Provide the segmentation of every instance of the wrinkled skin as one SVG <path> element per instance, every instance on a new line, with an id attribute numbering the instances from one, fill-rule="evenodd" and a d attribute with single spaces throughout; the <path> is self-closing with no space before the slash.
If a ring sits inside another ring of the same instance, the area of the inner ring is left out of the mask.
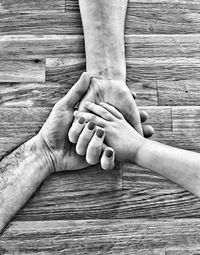
<path id="1" fill-rule="evenodd" d="M 74 106 L 79 102 L 86 92 L 89 86 L 90 82 L 90 77 L 84 72 L 77 82 L 71 89 L 66 96 L 56 103 L 49 117 L 38 134 L 43 141 L 46 146 L 46 151 L 50 156 L 52 160 L 54 171 L 69 170 L 75 170 L 84 168 L 89 166 L 84 157 L 77 154 L 75 149 L 75 145 L 70 142 L 68 138 L 68 132 L 71 126 L 73 119 Z"/>
<path id="2" fill-rule="evenodd" d="M 79 111 L 87 111 L 84 105 L 86 101 L 89 101 L 97 104 L 102 101 L 110 104 L 117 108 L 122 114 L 129 123 L 142 135 L 144 130 L 144 137 L 148 137 L 152 136 L 153 132 L 153 128 L 149 126 L 141 126 L 141 118 L 147 113 L 142 112 L 142 114 L 139 113 L 138 109 L 133 96 L 127 86 L 123 81 L 119 80 L 109 80 L 93 78 L 92 77 L 90 87 L 87 93 L 82 100 L 79 106 Z M 147 118 L 148 117 L 144 117 L 146 121 Z"/>

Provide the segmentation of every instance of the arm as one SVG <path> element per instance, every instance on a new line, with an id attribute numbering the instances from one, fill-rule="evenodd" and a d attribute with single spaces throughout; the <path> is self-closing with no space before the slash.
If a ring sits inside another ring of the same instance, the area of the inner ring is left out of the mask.
<path id="1" fill-rule="evenodd" d="M 79 0 L 80 9 L 84 31 L 85 44 L 86 56 L 87 72 L 94 76 L 107 79 L 119 79 L 125 82 L 126 78 L 126 68 L 124 48 L 124 28 L 127 5 L 128 0 Z"/>
<path id="2" fill-rule="evenodd" d="M 48 153 L 45 152 L 45 147 L 42 143 L 42 141 L 39 136 L 35 136 L 16 150 L 11 154 L 0 162 L 0 228 L 0 233 L 10 220 L 25 203 L 31 196 L 39 186 L 53 170 L 52 161 Z"/>
<path id="3" fill-rule="evenodd" d="M 89 166 L 84 156 L 79 155 L 76 153 L 75 146 L 69 140 L 67 134 L 71 126 L 73 119 L 74 106 L 79 102 L 88 89 L 90 81 L 90 78 L 85 72 L 67 94 L 67 95 L 57 102 L 45 123 L 37 135 L 28 141 L 0 162 L 0 232 L 4 229 L 11 219 L 26 202 L 50 173 L 65 170 L 75 170 L 84 168 Z M 108 160 L 103 153 L 101 159 L 105 165 L 105 169 L 112 167 L 112 165 L 107 164 Z M 90 159 L 92 162 L 94 156 L 89 153 Z M 95 153 L 95 149 L 94 147 L 93 153 Z"/>
<path id="4" fill-rule="evenodd" d="M 196 195 L 200 197 L 200 154 L 190 151 L 180 149 L 172 147 L 153 141 L 149 140 L 145 140 L 142 145 L 138 151 L 136 159 L 136 163 L 141 166 L 149 169 L 156 172 L 177 183 L 183 187 Z"/>
<path id="5" fill-rule="evenodd" d="M 164 176 L 177 183 L 194 194 L 200 197 L 200 154 L 193 152 L 172 147 L 144 138 L 137 132 L 132 127 L 124 118 L 122 114 L 115 108 L 109 104 L 101 103 L 98 105 L 88 102 L 86 105 L 88 110 L 91 112 L 90 114 L 78 111 L 74 112 L 77 118 L 84 117 L 88 121 L 95 121 L 97 125 L 103 127 L 106 134 L 106 143 L 114 149 L 116 154 L 116 159 L 119 161 L 133 163 L 156 172 Z"/>
<path id="6" fill-rule="evenodd" d="M 83 26 L 85 42 L 86 58 L 87 72 L 95 78 L 92 79 L 90 88 L 81 103 L 79 109 L 86 112 L 85 102 L 89 101 L 97 103 L 101 101 L 106 102 L 113 105 L 119 109 L 131 125 L 141 134 L 143 134 L 139 113 L 134 99 L 130 91 L 126 85 L 126 70 L 124 42 L 124 27 L 128 0 L 79 0 L 79 3 Z M 152 135 L 152 129 L 146 131 Z"/>

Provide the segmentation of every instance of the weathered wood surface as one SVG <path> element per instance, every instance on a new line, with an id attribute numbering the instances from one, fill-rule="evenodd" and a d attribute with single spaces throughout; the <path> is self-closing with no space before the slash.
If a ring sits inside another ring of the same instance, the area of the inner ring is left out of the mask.
<path id="1" fill-rule="evenodd" d="M 26 34 L 20 35 L 2 35 L 0 38 L 0 53 L 1 59 L 30 59 L 58 57 L 76 57 L 84 56 L 84 42 L 83 35 L 72 35 L 66 34 L 62 35 L 56 34 L 57 35 L 51 34 L 47 31 L 45 35 L 30 35 Z M 133 59 L 138 58 L 178 57 L 199 57 L 200 41 L 200 35 L 196 34 L 192 35 L 187 35 L 125 35 L 125 42 L 126 56 Z M 55 24 L 61 24 L 58 20 Z M 70 22 L 66 24 L 70 26 Z M 40 29 L 38 25 L 36 29 Z"/>
<path id="2" fill-rule="evenodd" d="M 200 80 L 198 79 L 192 79 L 188 80 L 180 80 L 174 81 L 170 80 L 162 81 L 157 81 L 158 99 L 158 105 L 171 105 L 176 106 L 174 105 L 185 106 L 196 106 L 200 105 Z"/>
<path id="3" fill-rule="evenodd" d="M 38 5 L 38 1 L 27 1 L 22 0 L 17 2 L 13 0 L 11 1 L 1 0 L 0 13 L 1 11 L 0 22 L 0 35 L 11 34 L 82 34 L 83 32 L 80 20 L 80 13 L 78 5 L 78 0 L 66 0 L 66 5 L 64 9 L 63 0 L 53 1 L 42 0 Z M 147 1 L 130 0 L 128 6 L 125 34 L 194 34 L 200 32 L 200 22 L 199 18 L 200 12 L 200 4 L 198 0 L 186 1 L 180 0 L 176 1 L 166 0 L 161 1 L 159 0 L 145 0 Z M 23 15 L 19 15 L 19 13 L 23 13 Z"/>
<path id="4" fill-rule="evenodd" d="M 0 239 L 0 254 L 121 254 L 152 255 L 200 255 L 199 225 L 200 209 L 199 199 L 172 182 L 148 170 L 129 164 L 125 164 L 110 172 L 104 172 L 99 166 L 75 172 L 62 172 L 50 175 L 15 218 Z M 38 132 L 56 102 L 63 97 L 85 69 L 85 58 L 83 32 L 78 4 L 78 0 L 33 1 L 23 0 L 0 0 L 0 144 L 0 159 Z M 200 152 L 200 102 L 199 84 L 200 80 L 200 4 L 199 0 L 129 0 L 128 7 L 125 34 L 127 70 L 127 86 L 138 94 L 137 104 L 149 113 L 148 123 L 154 126 L 155 132 L 153 139 L 177 147 Z"/>
<path id="5" fill-rule="evenodd" d="M 18 60 L 5 60 L 7 61 L 0 60 L 0 81 L 3 82 L 44 82 L 45 80 L 45 61 L 36 59 L 37 60 Z"/>
<path id="6" fill-rule="evenodd" d="M 200 221 L 196 219 L 186 220 L 160 220 L 156 221 L 144 220 L 130 220 L 107 220 L 67 221 L 46 221 L 28 222 L 16 222 L 11 224 L 10 228 L 6 230 L 0 242 L 3 251 L 8 254 L 14 252 L 32 254 L 53 254 L 82 254 L 132 254 L 141 255 L 145 254 L 150 255 L 195 254 L 199 254 L 200 246 L 200 239 L 199 235 L 200 227 Z"/>
<path id="7" fill-rule="evenodd" d="M 65 0 L 39 0 L 41 1 L 35 0 L 30 1 L 28 0 L 1 0 L 0 3 L 0 14 L 10 13 L 13 15 L 16 13 L 34 13 L 55 12 L 65 12 Z"/>

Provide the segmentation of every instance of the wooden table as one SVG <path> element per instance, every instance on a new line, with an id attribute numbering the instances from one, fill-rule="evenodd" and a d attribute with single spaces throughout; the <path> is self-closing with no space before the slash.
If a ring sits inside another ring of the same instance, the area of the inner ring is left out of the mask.
<path id="1" fill-rule="evenodd" d="M 121 168 L 106 172 L 97 167 L 75 172 L 64 172 L 55 174 L 49 177 L 21 211 L 17 215 L 0 238 L 0 254 L 94 254 L 183 255 L 200 254 L 200 200 L 175 184 L 147 170 L 131 165 L 124 164 Z M 5 0 L 0 0 L 0 152 L 1 158 L 38 132 L 54 104 L 64 95 L 85 69 L 85 63 L 83 33 L 77 0 Z M 129 0 L 125 34 L 127 67 L 127 83 L 130 89 L 137 92 L 138 96 L 137 104 L 148 111 L 150 124 L 154 125 L 155 133 L 153 139 L 182 148 L 200 151 L 200 0 Z"/>

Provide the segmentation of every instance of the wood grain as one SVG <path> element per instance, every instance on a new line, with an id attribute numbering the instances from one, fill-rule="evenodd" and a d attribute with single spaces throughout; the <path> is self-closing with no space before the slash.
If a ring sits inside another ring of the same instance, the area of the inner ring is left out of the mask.
<path id="1" fill-rule="evenodd" d="M 169 80 L 163 81 L 157 81 L 158 97 L 158 103 L 160 106 L 163 105 L 185 106 L 196 106 L 200 105 L 200 88 L 199 90 L 200 83 L 199 79 L 195 80 L 196 79 L 190 79 L 192 80 L 187 80 L 173 81 Z"/>
<path id="2" fill-rule="evenodd" d="M 50 1 L 46 4 L 47 1 L 43 0 L 39 5 L 35 5 L 36 2 L 22 0 L 17 4 L 13 4 L 13 0 L 8 2 L 4 0 L 1 5 L 0 30 L 0 35 L 13 34 L 82 34 L 83 32 L 81 25 L 80 13 L 78 4 L 78 0 L 66 0 L 65 14 L 61 13 L 52 13 L 56 11 L 63 12 L 63 2 L 60 0 L 54 3 L 54 1 Z M 197 0 L 188 2 L 180 0 L 174 2 L 170 1 L 151 0 L 141 1 L 131 0 L 128 4 L 127 16 L 125 34 L 192 34 L 200 32 L 200 4 Z M 22 13 L 25 15 L 20 15 L 16 12 Z"/>
<path id="3" fill-rule="evenodd" d="M 163 80 L 183 80 L 196 79 L 196 80 L 200 78 L 200 60 L 197 58 L 138 58 L 134 59 L 126 59 L 127 69 L 127 85 L 131 84 L 134 82 L 141 82 Z M 55 82 L 59 82 L 63 83 L 67 82 L 70 78 L 72 71 L 76 74 L 76 78 L 86 69 L 85 60 L 84 58 L 77 58 L 69 60 L 68 58 L 46 58 L 46 81 Z"/>
<path id="4" fill-rule="evenodd" d="M 50 0 L 52 1 L 42 0 L 39 1 L 35 0 L 30 1 L 28 0 L 17 0 L 19 1 L 13 0 L 1 0 L 0 3 L 0 13 L 13 13 L 11 14 L 18 13 L 24 13 L 28 12 L 37 13 L 43 12 L 41 13 L 48 12 L 65 12 L 65 0 Z"/>
<path id="5" fill-rule="evenodd" d="M 53 254 L 52 251 L 66 254 L 70 251 L 70 254 L 77 254 L 81 252 L 81 254 L 134 254 L 138 255 L 147 254 L 164 255 L 165 251 L 174 249 L 185 250 L 198 250 L 200 247 L 200 240 L 198 234 L 200 230 L 200 224 L 198 219 L 184 220 L 164 220 L 152 221 L 148 220 L 142 221 L 128 219 L 130 220 L 111 220 L 107 221 L 101 220 L 73 221 L 53 221 L 47 222 L 43 221 L 33 222 L 15 222 L 7 229 L 2 237 L 0 242 L 3 252 L 11 252 L 16 251 L 20 253 L 27 252 L 35 253 L 38 252 Z M 38 233 L 40 238 L 38 240 Z"/>
<path id="6" fill-rule="evenodd" d="M 84 56 L 85 52 L 83 35 L 72 35 L 68 34 L 54 34 L 36 35 L 32 34 L 14 35 L 2 35 L 0 38 L 0 55 L 2 59 L 26 59 L 60 57 L 68 57 L 72 56 L 77 57 Z M 125 41 L 126 57 L 131 59 L 140 58 L 146 58 L 173 57 L 186 57 L 193 58 L 191 57 L 199 58 L 199 51 L 200 37 L 199 33 L 194 35 L 125 35 Z M 52 31 L 56 23 L 61 23 L 59 20 L 52 25 Z M 40 29 L 41 24 L 36 27 Z M 68 22 L 66 26 L 71 26 Z"/>
<path id="7" fill-rule="evenodd" d="M 127 77 L 128 83 L 131 79 L 132 81 L 153 80 L 181 80 L 200 79 L 200 62 L 198 58 L 138 58 L 136 59 L 130 59 L 132 60 L 127 59 Z"/>
<path id="8" fill-rule="evenodd" d="M 34 13 L 5 13 L 1 14 L 0 19 L 0 35 L 23 35 L 27 34 L 34 35 L 43 35 L 71 34 L 75 35 L 78 34 L 83 34 L 83 31 L 81 21 L 80 12 L 76 13 L 71 12 L 63 13 L 57 13 L 53 12 L 41 13 L 40 12 Z"/>
<path id="9" fill-rule="evenodd" d="M 50 57 L 63 57 L 71 59 L 72 58 L 76 58 L 85 57 L 84 44 L 84 40 L 82 35 L 57 35 L 53 34 L 45 35 L 34 35 L 5 35 L 0 37 L 0 57 L 3 59 L 38 59 Z M 60 24 L 59 19 L 57 22 Z"/>
<path id="10" fill-rule="evenodd" d="M 8 60 L 4 61 L 0 60 L 0 81 L 3 82 L 44 82 L 45 80 L 45 61 L 43 60 L 24 60 L 26 61 Z"/>
<path id="11" fill-rule="evenodd" d="M 66 95 L 66 94 L 71 87 L 73 83 L 69 81 L 64 84 L 56 82 L 34 83 L 6 83 L 0 82 L 0 107 L 53 107 L 56 102 Z M 153 106 L 157 105 L 157 92 L 156 83 L 153 81 L 145 81 L 145 82 L 129 84 L 129 88 L 137 93 L 137 99 L 136 101 L 138 106 Z M 72 78 L 73 75 L 71 75 L 71 81 L 75 82 L 77 77 Z"/>
<path id="12" fill-rule="evenodd" d="M 200 134 L 200 106 L 189 106 L 185 107 L 174 107 L 172 110 L 173 127 L 173 131 L 176 132 L 187 131 L 192 132 L 197 136 L 199 136 Z"/>
<path id="13" fill-rule="evenodd" d="M 110 185 L 113 189 L 112 191 L 108 191 L 109 180 L 104 190 L 103 185 L 107 182 L 99 182 L 97 190 L 90 188 L 90 190 L 70 191 L 64 187 L 60 188 L 55 182 L 53 186 L 54 190 L 47 184 L 44 188 L 42 185 L 42 191 L 38 190 L 34 196 L 30 199 L 23 209 L 21 209 L 15 217 L 15 220 L 26 221 L 49 220 L 58 220 L 65 219 L 69 220 L 94 219 L 117 219 L 138 218 L 142 219 L 177 218 L 200 218 L 200 210 L 199 199 L 190 193 L 177 186 L 173 185 L 168 188 L 166 186 L 161 189 L 157 186 L 153 188 L 151 184 L 147 185 L 135 186 L 135 188 L 119 190 L 119 187 L 113 179 L 114 184 Z M 83 188 L 89 187 L 88 182 L 83 182 Z M 66 181 L 66 186 L 72 187 L 69 182 Z M 70 180 L 74 180 L 74 175 Z M 91 176 L 90 181 L 94 180 Z M 119 174 L 115 179 L 119 178 Z M 73 175 L 75 173 L 69 173 Z"/>
<path id="14" fill-rule="evenodd" d="M 126 28 L 129 33 L 146 34 L 188 34 L 199 33 L 200 26 L 199 25 L 200 21 L 199 17 L 200 11 L 200 4 L 198 0 L 187 1 L 185 0 L 175 0 L 177 1 L 169 0 L 144 0 L 140 1 L 136 0 L 129 0 Z"/>

